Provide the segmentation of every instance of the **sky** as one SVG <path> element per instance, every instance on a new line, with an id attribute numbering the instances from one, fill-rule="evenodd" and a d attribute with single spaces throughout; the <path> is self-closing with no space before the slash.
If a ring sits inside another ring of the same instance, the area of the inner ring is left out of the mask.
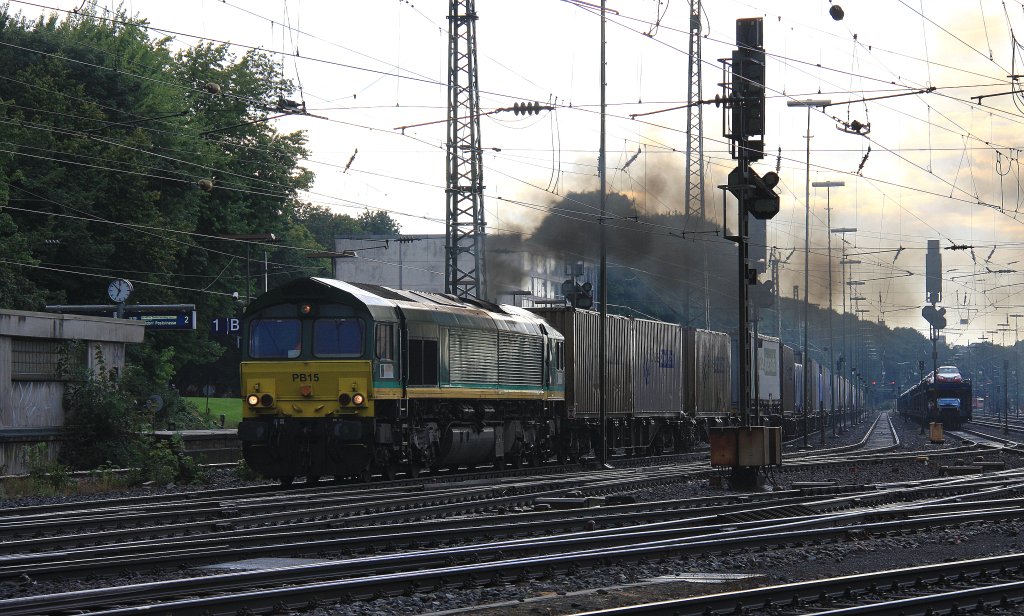
<path id="1" fill-rule="evenodd" d="M 778 170 L 781 210 L 768 226 L 768 244 L 780 254 L 781 290 L 787 296 L 803 282 L 805 217 L 809 203 L 812 302 L 828 304 L 828 262 L 833 265 L 832 301 L 842 311 L 841 255 L 858 262 L 845 272 L 855 282 L 862 318 L 927 332 L 920 310 L 925 302 L 924 268 L 926 240 L 974 248 L 942 251 L 948 343 L 960 346 L 983 339 L 1013 343 L 1016 314 L 1024 314 L 1024 219 L 1020 161 L 1024 94 L 1011 94 L 1023 60 L 1012 33 L 1024 30 L 1024 4 L 1019 0 L 865 0 L 838 2 L 846 14 L 840 22 L 831 17 L 829 0 L 716 0 L 704 3 L 702 30 L 702 98 L 708 102 L 721 93 L 722 59 L 735 47 L 735 19 L 762 16 L 767 60 L 766 158 L 753 166 L 761 172 Z M 202 39 L 231 43 L 240 54 L 255 46 L 277 57 L 312 117 L 290 116 L 276 122 L 280 131 L 307 130 L 312 156 L 303 164 L 316 174 L 315 186 L 303 198 L 355 216 L 368 209 L 388 211 L 407 234 L 444 233 L 448 2 L 441 0 L 123 0 L 100 0 L 98 7 L 123 7 L 150 22 L 154 36 L 170 35 L 176 46 L 192 46 Z M 539 115 L 489 114 L 481 118 L 487 231 L 528 233 L 566 192 L 596 190 L 600 118 L 600 14 L 589 4 L 573 0 L 476 0 L 481 110 L 487 111 L 535 100 L 555 108 Z M 689 2 L 678 0 L 609 0 L 607 19 L 607 173 L 609 190 L 630 195 L 643 213 L 683 211 L 687 103 Z M 703 105 L 707 216 L 719 220 L 735 203 L 715 188 L 736 164 L 722 135 L 722 109 Z M 10 1 L 11 10 L 31 16 L 78 7 L 80 0 Z M 830 99 L 832 105 L 809 112 L 811 140 L 807 140 L 808 111 L 785 103 L 808 99 Z M 807 181 L 844 181 L 842 188 L 811 188 L 809 202 L 804 198 Z M 832 228 L 856 228 L 856 232 L 829 235 L 829 204 Z M 870 125 L 870 131 L 849 132 L 852 121 Z M 597 217 L 579 230 L 597 234 Z"/>

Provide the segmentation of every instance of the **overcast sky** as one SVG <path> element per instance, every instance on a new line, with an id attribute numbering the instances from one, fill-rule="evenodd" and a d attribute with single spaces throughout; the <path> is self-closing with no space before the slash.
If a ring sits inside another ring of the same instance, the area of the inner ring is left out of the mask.
<path id="1" fill-rule="evenodd" d="M 788 296 L 803 277 L 806 110 L 786 107 L 788 100 L 827 99 L 837 104 L 811 114 L 810 181 L 840 180 L 847 185 L 831 190 L 832 227 L 856 227 L 846 238 L 860 290 L 865 318 L 924 330 L 924 251 L 927 239 L 974 246 L 973 251 L 943 251 L 946 279 L 943 304 L 950 308 L 948 340 L 957 345 L 977 340 L 1012 313 L 1024 313 L 1024 260 L 1019 159 L 1023 95 L 986 98 L 980 107 L 972 97 L 1010 92 L 1012 73 L 1023 73 L 1020 47 L 1014 53 L 1011 32 L 1024 32 L 1024 6 L 1020 1 L 862 0 L 843 2 L 844 20 L 831 19 L 828 0 L 706 1 L 702 42 L 704 99 L 720 94 L 721 59 L 735 46 L 735 19 L 763 16 L 769 95 L 765 159 L 754 166 L 762 172 L 779 168 L 782 211 L 769 225 L 768 240 L 785 256 L 798 249 L 783 269 L 782 290 Z M 289 117 L 276 123 L 280 131 L 307 130 L 313 155 L 305 164 L 318 176 L 309 200 L 355 215 L 366 209 L 388 211 L 407 233 L 443 233 L 448 2 L 391 0 L 128 0 L 119 3 L 186 47 L 206 38 L 278 53 L 286 75 L 303 87 L 292 97 L 304 100 L 310 113 L 327 118 Z M 537 116 L 488 115 L 481 119 L 487 221 L 490 232 L 526 231 L 567 191 L 596 189 L 599 136 L 599 15 L 591 7 L 564 0 L 477 0 L 479 76 L 483 111 L 534 99 L 557 108 Z M 633 196 L 643 212 L 683 210 L 686 110 L 631 117 L 686 103 L 690 4 L 683 0 L 617 0 L 608 2 L 608 188 Z M 721 109 L 704 107 L 704 143 L 709 185 L 721 184 L 734 164 L 722 135 Z M 826 190 L 811 189 L 811 251 L 826 254 Z M 11 9 L 30 16 L 78 6 L 81 2 L 42 0 L 31 4 L 10 0 Z M 811 268 L 816 301 L 826 302 L 824 265 Z M 721 218 L 721 192 L 707 192 L 708 215 Z M 855 120 L 871 128 L 860 136 L 839 130 Z M 833 263 L 838 263 L 841 239 L 833 235 Z M 836 280 L 834 303 L 842 303 Z"/>

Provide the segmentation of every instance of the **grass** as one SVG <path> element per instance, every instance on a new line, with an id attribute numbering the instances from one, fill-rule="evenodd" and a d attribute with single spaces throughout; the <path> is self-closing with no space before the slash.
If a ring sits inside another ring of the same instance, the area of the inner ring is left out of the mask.
<path id="1" fill-rule="evenodd" d="M 210 417 L 216 422 L 221 414 L 225 415 L 225 428 L 235 428 L 241 419 L 242 411 L 242 401 L 238 398 L 226 398 L 186 397 L 185 399 L 196 405 L 199 410 L 201 415 L 206 415 L 208 408 Z"/>

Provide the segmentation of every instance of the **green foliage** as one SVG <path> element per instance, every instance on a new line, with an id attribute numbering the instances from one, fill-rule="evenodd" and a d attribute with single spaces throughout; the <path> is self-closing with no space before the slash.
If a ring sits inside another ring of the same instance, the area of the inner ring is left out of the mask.
<path id="1" fill-rule="evenodd" d="M 130 466 L 141 453 L 142 443 L 139 436 L 148 427 L 142 409 L 116 379 L 101 366 L 97 374 L 84 374 L 79 381 L 67 383 L 64 396 L 65 421 L 64 432 L 64 444 L 61 451 L 63 461 L 78 469 L 92 469 L 109 462 L 123 467 Z"/>
<path id="2" fill-rule="evenodd" d="M 59 493 L 67 489 L 71 483 L 70 469 L 66 466 L 49 458 L 49 446 L 45 443 L 39 443 L 26 450 L 26 466 L 29 472 L 30 481 L 38 488 L 47 493 Z"/>
<path id="3" fill-rule="evenodd" d="M 310 203 L 299 204 L 296 210 L 297 221 L 304 227 L 322 250 L 333 251 L 335 247 L 334 237 L 342 236 L 385 235 L 397 235 L 400 231 L 400 225 L 385 212 L 373 212 L 366 210 L 357 217 L 333 212 L 327 207 Z M 331 270 L 329 260 L 324 259 L 320 264 L 322 274 L 327 275 Z"/>
<path id="4" fill-rule="evenodd" d="M 242 413 L 242 400 L 238 397 L 221 398 L 213 397 L 209 398 L 196 396 L 184 398 L 185 401 L 195 406 L 199 416 L 215 427 L 220 427 L 220 416 L 224 415 L 225 419 L 224 428 L 235 428 L 241 419 Z"/>
<path id="5" fill-rule="evenodd" d="M 84 373 L 79 380 L 68 383 L 65 389 L 64 405 L 66 416 L 61 457 L 62 463 L 81 470 L 117 467 L 131 469 L 127 479 L 130 484 L 152 481 L 160 485 L 178 481 L 190 482 L 204 480 L 205 474 L 191 458 L 186 455 L 179 435 L 169 441 L 156 439 L 153 434 L 153 415 L 146 403 L 148 399 L 137 395 L 133 388 L 148 382 L 137 369 L 128 369 L 120 380 L 105 369 L 102 357 L 97 350 L 96 362 L 99 368 L 96 374 Z M 171 391 L 167 393 L 171 408 L 185 408 L 198 419 L 197 409 Z"/>
<path id="6" fill-rule="evenodd" d="M 206 471 L 195 461 L 185 454 L 184 444 L 179 435 L 175 435 L 171 440 L 158 440 L 152 443 L 152 447 L 148 454 L 140 459 L 139 464 L 129 475 L 129 483 L 139 483 L 150 481 L 157 485 L 165 485 L 175 482 L 189 483 L 205 481 L 207 477 Z"/>
<path id="7" fill-rule="evenodd" d="M 307 153 L 304 133 L 280 134 L 271 121 L 281 97 L 289 97 L 293 88 L 272 56 L 256 50 L 237 56 L 227 45 L 208 43 L 173 52 L 168 38 L 153 38 L 146 22 L 120 11 L 99 17 L 96 3 L 89 3 L 64 20 L 54 15 L 33 20 L 12 13 L 9 5 L 0 5 L 0 76 L 0 140 L 8 144 L 0 154 L 0 263 L 0 307 L 37 310 L 45 304 L 106 304 L 105 280 L 75 272 L 130 278 L 135 284 L 132 304 L 196 304 L 199 322 L 239 313 L 231 292 L 250 298 L 262 291 L 260 266 L 266 257 L 271 285 L 325 270 L 325 263 L 304 258 L 308 250 L 333 249 L 333 239 L 322 232 L 380 233 L 398 230 L 387 215 L 366 212 L 355 219 L 326 212 L 311 217 L 297 196 L 312 185 L 313 173 L 300 165 Z M 141 395 L 161 394 L 168 403 L 167 417 L 181 425 L 190 412 L 165 391 L 172 379 L 207 377 L 222 385 L 237 383 L 237 350 L 232 339 L 211 339 L 203 326 L 192 332 L 149 332 L 145 345 L 129 345 L 129 363 L 139 366 L 150 382 L 131 385 Z M 221 237 L 273 233 L 274 243 L 242 242 Z M 79 393 L 98 399 L 112 394 L 95 383 Z"/>
<path id="8" fill-rule="evenodd" d="M 235 474 L 241 481 L 255 481 L 260 479 L 262 477 L 251 468 L 244 459 L 240 459 L 235 469 Z"/>

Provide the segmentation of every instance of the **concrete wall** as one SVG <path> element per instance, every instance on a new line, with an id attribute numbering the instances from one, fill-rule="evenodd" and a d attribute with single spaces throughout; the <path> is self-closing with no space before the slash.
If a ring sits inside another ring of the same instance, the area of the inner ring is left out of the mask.
<path id="1" fill-rule="evenodd" d="M 335 237 L 335 252 L 356 251 L 356 258 L 334 258 L 334 278 L 349 282 L 375 284 L 398 289 L 445 292 L 445 235 Z M 572 275 L 573 268 L 560 258 L 519 250 L 500 250 L 488 252 L 489 259 L 485 264 L 488 294 L 491 301 L 528 307 L 533 306 L 535 300 L 553 300 L 561 298 L 561 284 Z M 575 281 L 597 283 L 597 270 L 593 264 L 587 263 Z"/>
<path id="2" fill-rule="evenodd" d="M 335 278 L 344 281 L 376 284 L 393 288 L 437 292 L 444 292 L 445 252 L 446 237 L 442 235 L 421 235 L 417 236 L 383 236 L 335 237 L 335 251 L 355 250 L 357 258 L 334 258 Z"/>
<path id="3" fill-rule="evenodd" d="M 55 445 L 64 422 L 63 401 L 65 382 L 55 375 L 28 376 L 14 373 L 14 345 L 42 343 L 40 348 L 50 349 L 62 342 L 81 341 L 80 357 L 84 365 L 94 371 L 98 369 L 97 350 L 101 353 L 105 369 L 120 371 L 124 368 L 126 343 L 143 341 L 145 327 L 142 322 L 101 317 L 0 310 L 0 474 L 25 472 L 24 459 L 25 450 L 39 442 L 52 444 L 49 452 L 51 459 L 57 454 Z"/>

